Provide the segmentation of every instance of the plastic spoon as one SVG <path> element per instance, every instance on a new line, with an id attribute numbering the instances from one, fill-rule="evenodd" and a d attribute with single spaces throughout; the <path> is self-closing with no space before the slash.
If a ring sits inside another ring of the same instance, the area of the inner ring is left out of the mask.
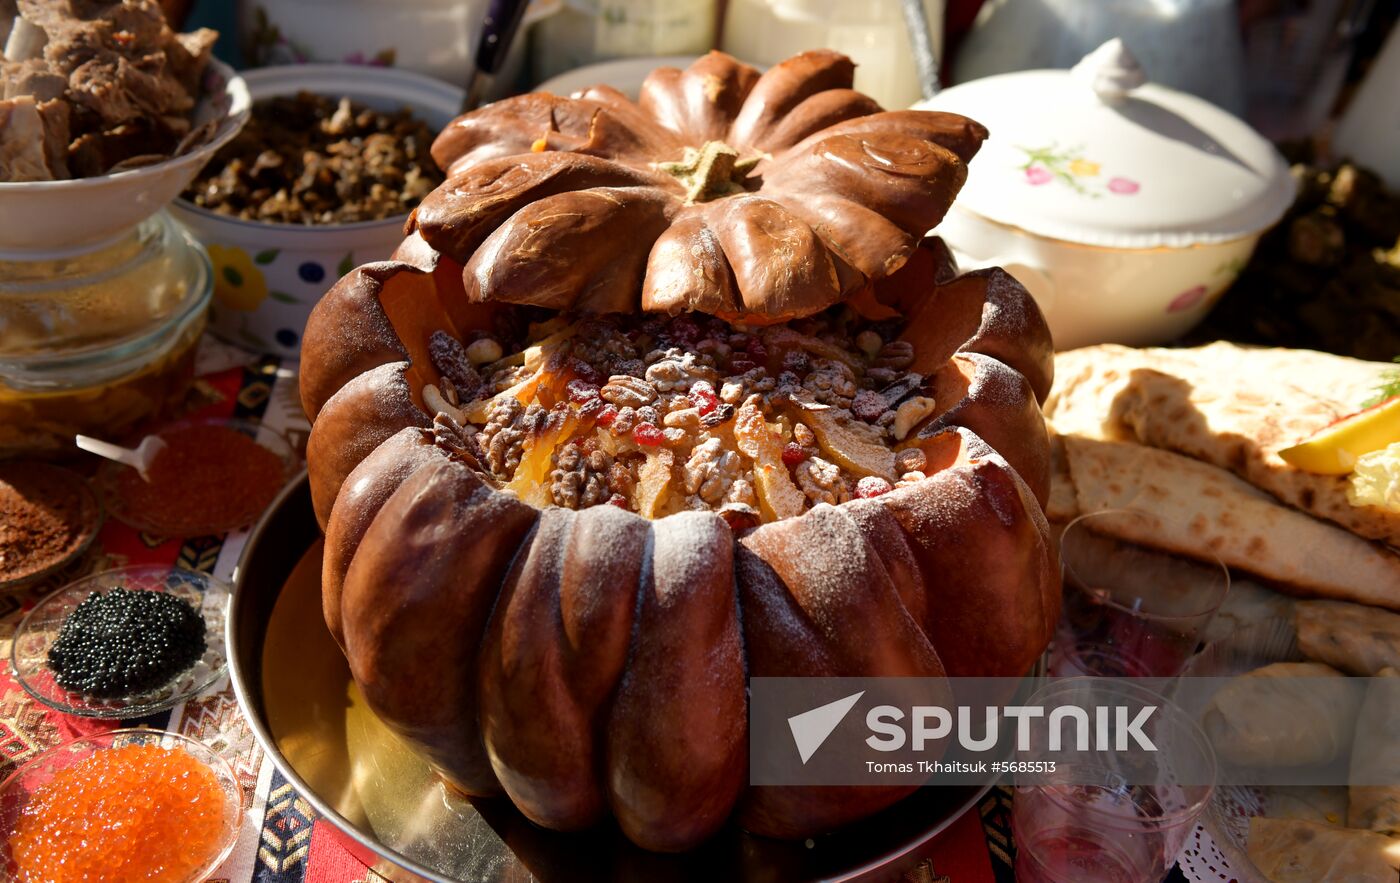
<path id="1" fill-rule="evenodd" d="M 134 450 L 84 435 L 76 435 L 76 444 L 81 449 L 113 461 L 127 465 L 137 470 L 143 480 L 149 481 L 148 470 L 158 454 L 166 447 L 166 442 L 154 435 L 147 435 Z"/>

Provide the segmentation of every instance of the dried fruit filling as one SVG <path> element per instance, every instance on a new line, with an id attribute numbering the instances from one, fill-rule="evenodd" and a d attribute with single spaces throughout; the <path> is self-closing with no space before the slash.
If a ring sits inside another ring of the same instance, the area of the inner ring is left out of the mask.
<path id="1" fill-rule="evenodd" d="M 148 745 L 128 745 L 99 752 L 70 767 L 58 771 L 50 781 L 35 790 L 21 811 L 10 836 L 9 853 L 19 880 L 34 883 L 157 881 L 184 883 L 201 870 L 224 846 L 229 829 L 224 791 L 212 770 L 184 750 Z"/>
<path id="2" fill-rule="evenodd" d="M 652 519 L 688 509 L 717 511 L 737 527 L 795 516 L 816 504 L 873 496 L 924 478 L 925 456 L 914 444 L 915 429 L 936 410 L 922 376 L 910 370 L 915 351 L 891 323 L 866 321 L 844 306 L 788 325 L 749 329 L 693 313 L 672 318 L 642 315 L 552 319 L 535 325 L 515 347 L 484 335 L 466 345 L 440 330 L 428 347 L 439 382 L 421 389 L 438 438 L 501 486 L 534 506 L 578 508 L 612 503 Z"/>

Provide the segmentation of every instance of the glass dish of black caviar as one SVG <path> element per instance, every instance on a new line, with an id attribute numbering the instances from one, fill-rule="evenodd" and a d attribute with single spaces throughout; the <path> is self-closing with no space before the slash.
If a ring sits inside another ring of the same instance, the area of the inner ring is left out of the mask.
<path id="1" fill-rule="evenodd" d="M 225 583 L 207 574 L 166 566 L 133 566 L 85 576 L 42 600 L 21 622 L 12 645 L 12 664 L 21 686 L 35 698 L 61 712 L 100 718 L 135 718 L 169 708 L 207 689 L 226 672 L 224 626 L 229 590 Z"/>

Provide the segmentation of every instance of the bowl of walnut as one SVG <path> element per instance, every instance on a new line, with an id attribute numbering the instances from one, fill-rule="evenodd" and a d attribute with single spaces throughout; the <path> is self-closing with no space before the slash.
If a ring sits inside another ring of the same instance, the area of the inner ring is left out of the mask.
<path id="1" fill-rule="evenodd" d="M 210 327 L 220 336 L 246 348 L 288 357 L 299 356 L 302 329 L 313 305 L 340 276 L 362 263 L 388 259 L 401 240 L 404 221 L 420 200 L 444 179 L 428 152 L 434 137 L 461 109 L 462 91 L 447 83 L 406 71 L 371 66 L 307 64 L 256 69 L 245 76 L 253 107 L 247 127 L 217 153 L 171 209 L 206 247 L 215 271 Z"/>

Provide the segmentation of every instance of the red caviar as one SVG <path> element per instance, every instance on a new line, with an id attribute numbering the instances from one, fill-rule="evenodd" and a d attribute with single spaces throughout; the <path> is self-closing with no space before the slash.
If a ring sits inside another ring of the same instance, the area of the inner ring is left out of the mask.
<path id="1" fill-rule="evenodd" d="M 212 770 L 186 751 L 150 745 L 131 745 L 99 752 L 72 766 L 58 771 L 51 780 L 34 791 L 21 812 L 9 846 L 19 881 L 26 883 L 122 883 L 135 880 L 185 883 L 225 846 L 229 826 L 224 791 Z"/>
<path id="2" fill-rule="evenodd" d="M 223 532 L 253 522 L 278 493 L 285 479 L 285 465 L 277 455 L 238 430 L 217 424 L 193 423 L 169 428 L 158 433 L 167 446 L 157 454 L 149 468 L 147 481 L 133 468 L 122 469 L 115 485 L 121 511 L 152 531 L 178 537 Z"/>

